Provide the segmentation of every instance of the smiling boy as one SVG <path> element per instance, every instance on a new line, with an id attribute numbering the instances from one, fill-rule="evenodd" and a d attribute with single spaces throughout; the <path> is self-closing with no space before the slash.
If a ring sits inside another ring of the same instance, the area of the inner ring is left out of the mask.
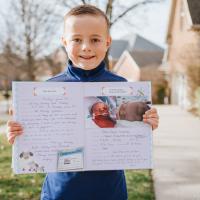
<path id="1" fill-rule="evenodd" d="M 63 45 L 65 46 L 69 59 L 66 71 L 50 79 L 49 81 L 75 82 L 79 81 L 86 82 L 100 82 L 125 81 L 125 79 L 106 70 L 104 59 L 107 51 L 111 43 L 111 38 L 109 34 L 109 23 L 107 17 L 102 11 L 95 7 L 90 5 L 82 5 L 74 8 L 65 15 L 64 22 L 64 33 L 62 39 Z M 41 200 L 127 200 L 127 193 L 125 177 L 123 170 L 112 170 L 108 171 L 97 171 L 75 172 L 52 173 L 48 173 L 44 182 L 41 195 Z M 7 130 L 8 142 L 13 143 L 16 136 L 22 134 L 22 128 L 20 124 L 13 121 L 9 121 Z M 158 125 L 158 117 L 156 109 L 154 108 L 148 110 L 143 117 L 143 121 L 149 123 L 154 130 Z"/>
<path id="2" fill-rule="evenodd" d="M 85 70 L 91 70 L 96 68 L 104 59 L 106 53 L 111 43 L 111 38 L 109 34 L 109 24 L 106 18 L 102 16 L 94 14 L 93 15 L 85 13 L 86 14 L 79 14 L 72 11 L 68 13 L 65 17 L 64 34 L 62 38 L 63 44 L 66 48 L 67 53 L 70 60 L 73 61 L 73 64 L 78 67 Z"/>

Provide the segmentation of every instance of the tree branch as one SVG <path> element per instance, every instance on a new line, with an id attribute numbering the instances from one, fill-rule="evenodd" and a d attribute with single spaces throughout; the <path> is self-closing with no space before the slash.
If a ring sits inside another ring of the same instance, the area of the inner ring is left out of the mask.
<path id="1" fill-rule="evenodd" d="M 158 3 L 164 0 L 146 0 L 142 2 L 139 2 L 133 5 L 128 8 L 114 19 L 110 24 L 111 27 L 114 23 L 115 23 L 121 18 L 127 14 L 129 12 L 134 9 L 136 9 L 136 8 L 141 6 L 144 5 L 151 3 Z"/>

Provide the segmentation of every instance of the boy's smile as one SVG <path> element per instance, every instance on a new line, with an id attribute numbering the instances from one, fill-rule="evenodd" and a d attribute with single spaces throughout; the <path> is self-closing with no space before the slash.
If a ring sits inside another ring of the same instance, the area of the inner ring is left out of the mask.
<path id="1" fill-rule="evenodd" d="M 90 70 L 95 68 L 102 62 L 111 43 L 111 39 L 108 32 L 108 28 L 105 20 L 102 16 L 82 15 L 76 16 L 71 16 L 66 20 L 65 25 L 65 30 L 64 35 L 62 39 L 67 52 L 69 58 L 75 66 L 86 70 Z"/>

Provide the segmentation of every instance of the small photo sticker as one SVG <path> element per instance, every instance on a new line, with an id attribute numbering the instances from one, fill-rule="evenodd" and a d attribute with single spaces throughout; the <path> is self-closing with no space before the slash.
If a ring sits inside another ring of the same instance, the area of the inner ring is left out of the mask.
<path id="1" fill-rule="evenodd" d="M 76 171 L 82 169 L 83 169 L 83 148 L 75 148 L 77 149 L 63 150 L 58 152 L 58 157 L 57 170 L 60 171 L 68 171 L 72 170 Z"/>

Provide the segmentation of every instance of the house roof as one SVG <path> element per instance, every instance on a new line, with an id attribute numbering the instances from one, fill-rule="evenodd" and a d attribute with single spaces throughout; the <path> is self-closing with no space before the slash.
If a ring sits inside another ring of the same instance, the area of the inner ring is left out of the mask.
<path id="1" fill-rule="evenodd" d="M 129 41 L 129 49 L 127 50 L 132 51 L 149 51 L 147 52 L 156 51 L 163 51 L 163 48 L 152 42 L 137 34 L 133 34 L 135 35 L 127 35 L 126 37 Z"/>
<path id="2" fill-rule="evenodd" d="M 135 61 L 139 67 L 143 67 L 149 65 L 147 66 L 154 65 L 159 65 L 162 63 L 162 59 L 164 54 L 164 49 L 156 44 L 150 41 L 139 35 L 135 34 L 135 36 L 129 39 L 130 43 L 128 50 Z M 126 37 L 129 38 L 130 36 L 130 35 Z"/>
<path id="3" fill-rule="evenodd" d="M 135 52 L 133 51 L 142 52 L 164 52 L 163 48 L 146 39 L 143 37 L 136 34 L 130 34 L 126 36 L 125 36 L 123 40 L 113 40 L 109 53 L 110 56 L 114 59 L 119 59 L 119 58 L 125 50 L 128 50 L 130 52 Z"/>
<path id="4" fill-rule="evenodd" d="M 189 10 L 192 20 L 193 24 L 196 25 L 200 25 L 200 0 L 187 0 Z"/>
<path id="5" fill-rule="evenodd" d="M 127 49 L 128 45 L 128 41 L 124 40 L 113 40 L 109 51 L 109 54 L 113 59 L 117 59 L 121 56 L 125 49 Z"/>
<path id="6" fill-rule="evenodd" d="M 140 51 L 134 51 L 130 53 L 132 54 L 131 55 L 137 64 L 138 66 L 142 67 L 154 65 L 158 66 L 162 64 L 162 60 L 163 58 L 164 52 L 152 51 L 153 52 L 143 51 L 144 52 Z"/>

